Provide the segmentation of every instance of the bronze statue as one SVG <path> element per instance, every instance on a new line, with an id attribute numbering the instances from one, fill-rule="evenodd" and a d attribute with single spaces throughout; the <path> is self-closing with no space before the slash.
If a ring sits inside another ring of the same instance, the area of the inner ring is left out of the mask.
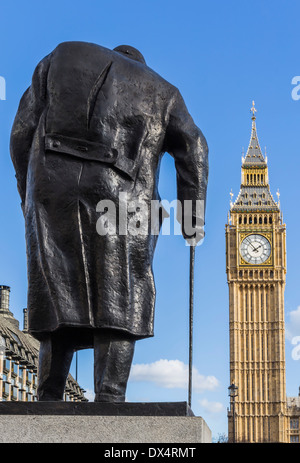
<path id="1" fill-rule="evenodd" d="M 97 224 L 100 215 L 105 216 L 105 208 L 100 214 L 97 205 L 102 200 L 113 202 L 118 213 L 120 193 L 126 194 L 128 202 L 142 201 L 148 205 L 154 200 L 160 200 L 158 189 L 159 165 L 164 152 L 169 152 L 175 160 L 179 201 L 192 200 L 192 218 L 196 219 L 195 204 L 197 200 L 205 201 L 208 175 L 207 145 L 204 137 L 193 121 L 178 90 L 149 68 L 140 52 L 129 45 L 110 50 L 95 44 L 79 42 L 67 42 L 61 44 L 39 63 L 33 75 L 32 83 L 23 96 L 13 125 L 11 137 L 11 155 L 14 166 L 25 219 L 28 271 L 28 302 L 29 332 L 40 341 L 40 351 L 38 385 L 38 400 L 62 400 L 65 383 L 74 351 L 94 347 L 95 401 L 121 402 L 125 400 L 125 393 L 136 340 L 153 336 L 155 293 L 152 264 L 157 237 L 156 233 L 109 233 L 98 233 Z M 128 219 L 134 217 L 138 226 L 141 212 L 137 209 L 128 213 Z"/>

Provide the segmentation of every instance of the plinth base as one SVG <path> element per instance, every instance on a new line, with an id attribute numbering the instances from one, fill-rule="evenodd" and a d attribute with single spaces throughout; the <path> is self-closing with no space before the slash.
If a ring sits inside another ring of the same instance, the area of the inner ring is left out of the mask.
<path id="1" fill-rule="evenodd" d="M 84 402 L 53 402 L 49 401 L 33 402 L 9 401 L 7 402 L 0 402 L 0 415 L 79 415 L 84 415 L 88 416 L 93 415 L 124 416 L 194 416 L 192 411 L 187 402 L 155 402 L 151 403 L 133 402 L 116 403 Z"/>
<path id="2" fill-rule="evenodd" d="M 195 417 L 186 403 L 130 403 L 118 404 L 59 402 L 35 402 L 31 403 L 19 402 L 1 402 L 0 407 L 0 443 L 207 443 L 211 442 L 211 432 L 204 420 L 200 417 Z"/>

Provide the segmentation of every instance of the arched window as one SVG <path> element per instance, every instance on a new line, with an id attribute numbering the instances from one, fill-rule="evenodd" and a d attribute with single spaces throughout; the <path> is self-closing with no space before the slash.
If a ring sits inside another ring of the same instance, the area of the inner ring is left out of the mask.
<path id="1" fill-rule="evenodd" d="M 242 216 L 239 216 L 239 224 L 242 224 Z"/>
<path id="2" fill-rule="evenodd" d="M 249 224 L 252 224 L 252 216 L 249 216 Z M 250 202 L 249 201 L 249 203 L 250 203 Z"/>
<path id="3" fill-rule="evenodd" d="M 247 217 L 245 215 L 244 220 L 244 224 L 247 224 Z"/>
<path id="4" fill-rule="evenodd" d="M 262 224 L 262 217 L 260 215 L 259 220 L 259 224 Z"/>
<path id="5" fill-rule="evenodd" d="M 269 219 L 269 224 L 272 224 L 272 216 L 270 216 Z"/>
<path id="6" fill-rule="evenodd" d="M 267 216 L 265 216 L 264 219 L 264 224 L 267 224 Z"/>
<path id="7" fill-rule="evenodd" d="M 254 224 L 257 224 L 257 216 L 254 216 Z"/>

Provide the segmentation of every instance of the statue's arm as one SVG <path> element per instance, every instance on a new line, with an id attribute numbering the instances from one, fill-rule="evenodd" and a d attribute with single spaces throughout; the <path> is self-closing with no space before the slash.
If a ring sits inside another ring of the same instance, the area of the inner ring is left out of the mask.
<path id="1" fill-rule="evenodd" d="M 196 218 L 200 216 L 196 206 L 196 201 L 202 201 L 202 207 L 200 211 L 201 219 L 198 223 L 204 224 L 205 207 L 208 177 L 208 148 L 206 140 L 200 129 L 195 124 L 187 109 L 182 97 L 177 89 L 170 107 L 169 121 L 166 133 L 166 151 L 170 153 L 174 158 L 177 175 L 177 189 L 178 199 L 181 203 L 183 212 L 185 209 L 192 217 L 193 226 L 196 225 Z M 191 205 L 191 208 L 185 208 L 185 204 Z M 183 203 L 187 200 L 193 201 L 191 203 Z M 178 216 L 178 220 L 182 220 Z"/>
<path id="2" fill-rule="evenodd" d="M 34 134 L 38 124 L 41 115 L 46 103 L 47 93 L 47 77 L 50 60 L 50 54 L 39 63 L 34 72 L 31 85 L 25 92 L 20 101 L 17 113 L 12 128 L 10 142 L 10 152 L 13 164 L 15 169 L 18 189 L 23 204 L 24 204 L 26 193 L 26 180 L 30 149 L 32 144 Z"/>

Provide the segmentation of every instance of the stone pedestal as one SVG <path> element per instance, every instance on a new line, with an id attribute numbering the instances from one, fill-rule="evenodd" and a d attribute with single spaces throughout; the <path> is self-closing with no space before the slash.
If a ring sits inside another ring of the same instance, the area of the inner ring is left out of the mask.
<path id="1" fill-rule="evenodd" d="M 195 417 L 186 403 L 139 403 L 111 404 L 63 402 L 58 403 L 44 402 L 27 403 L 23 402 L 1 402 L 0 407 L 0 443 L 143 443 L 211 443 L 211 432 L 204 420 L 200 417 Z"/>

